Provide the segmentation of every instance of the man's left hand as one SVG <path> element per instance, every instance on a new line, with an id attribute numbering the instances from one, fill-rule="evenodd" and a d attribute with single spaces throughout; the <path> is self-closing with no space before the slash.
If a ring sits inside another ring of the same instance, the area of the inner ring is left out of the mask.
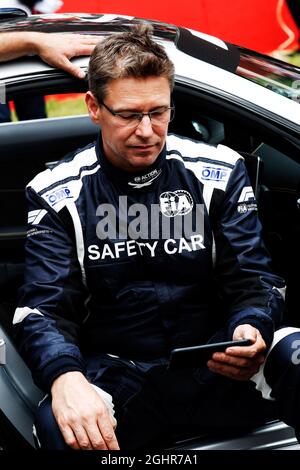
<path id="1" fill-rule="evenodd" d="M 253 343 L 249 346 L 238 346 L 227 348 L 225 352 L 218 352 L 214 353 L 211 360 L 209 360 L 207 364 L 210 370 L 216 373 L 223 375 L 232 379 L 244 381 L 248 380 L 256 373 L 257 373 L 261 365 L 265 361 L 264 353 L 266 349 L 266 345 L 259 331 L 254 327 L 248 324 L 240 325 L 235 329 L 233 336 L 233 340 L 250 339 Z"/>

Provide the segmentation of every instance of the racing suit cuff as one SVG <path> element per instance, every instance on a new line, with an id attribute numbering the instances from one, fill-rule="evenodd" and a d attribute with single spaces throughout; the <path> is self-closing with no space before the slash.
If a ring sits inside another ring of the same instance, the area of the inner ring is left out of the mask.
<path id="1" fill-rule="evenodd" d="M 40 379 L 42 386 L 42 388 L 49 392 L 55 379 L 66 372 L 77 371 L 85 373 L 85 368 L 83 363 L 77 358 L 70 356 L 60 356 L 45 366 L 41 373 Z"/>
<path id="2" fill-rule="evenodd" d="M 258 308 L 250 308 L 241 312 L 236 313 L 230 320 L 228 326 L 228 333 L 230 338 L 232 339 L 234 331 L 237 326 L 244 324 L 249 324 L 258 330 L 262 336 L 266 344 L 266 351 L 268 351 L 270 347 L 273 340 L 274 331 L 274 327 L 273 322 L 270 316 L 266 315 L 263 311 Z"/>

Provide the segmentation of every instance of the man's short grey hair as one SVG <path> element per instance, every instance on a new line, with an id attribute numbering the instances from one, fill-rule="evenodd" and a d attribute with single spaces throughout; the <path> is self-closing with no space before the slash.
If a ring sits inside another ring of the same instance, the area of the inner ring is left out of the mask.
<path id="1" fill-rule="evenodd" d="M 174 66 L 165 51 L 163 47 L 156 43 L 151 37 L 153 30 L 152 26 L 148 24 L 140 23 L 127 32 L 115 33 L 100 41 L 94 50 L 90 58 L 88 75 L 89 77 L 89 88 L 99 103 L 105 98 L 107 85 L 113 80 L 120 78 L 144 78 L 152 76 L 159 77 L 164 76 L 169 82 L 171 91 L 173 90 L 174 82 Z"/>

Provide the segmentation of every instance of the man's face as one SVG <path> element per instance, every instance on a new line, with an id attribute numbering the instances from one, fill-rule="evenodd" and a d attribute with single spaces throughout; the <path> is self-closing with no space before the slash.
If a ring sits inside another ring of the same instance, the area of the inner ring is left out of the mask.
<path id="1" fill-rule="evenodd" d="M 112 114 L 103 104 L 99 104 L 89 91 L 86 97 L 86 101 L 91 119 L 101 127 L 104 152 L 106 157 L 113 165 L 130 172 L 142 171 L 156 160 L 165 143 L 168 126 L 168 121 L 157 124 L 150 121 L 149 116 L 144 116 L 140 122 L 132 123 Z M 148 77 L 143 79 L 129 78 L 119 78 L 108 84 L 106 95 L 102 102 L 114 112 L 125 112 L 125 111 L 146 113 L 151 111 L 170 106 L 170 86 L 168 80 L 164 77 Z"/>

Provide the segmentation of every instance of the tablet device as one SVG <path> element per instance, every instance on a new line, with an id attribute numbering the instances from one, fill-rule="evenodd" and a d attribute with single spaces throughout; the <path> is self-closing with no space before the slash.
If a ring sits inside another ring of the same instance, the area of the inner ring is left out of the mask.
<path id="1" fill-rule="evenodd" d="M 241 340 L 215 343 L 213 343 L 196 346 L 173 349 L 171 352 L 169 365 L 167 369 L 172 370 L 187 368 L 195 368 L 205 365 L 207 361 L 211 358 L 214 352 L 224 352 L 228 347 L 239 346 L 248 346 L 252 344 L 252 341 L 248 339 Z"/>

